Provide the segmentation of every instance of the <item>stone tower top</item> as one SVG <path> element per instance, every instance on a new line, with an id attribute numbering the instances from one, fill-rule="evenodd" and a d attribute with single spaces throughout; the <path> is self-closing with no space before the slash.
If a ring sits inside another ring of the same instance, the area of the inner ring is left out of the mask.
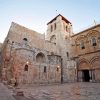
<path id="1" fill-rule="evenodd" d="M 60 14 L 58 15 L 50 21 L 47 23 L 47 34 L 46 39 L 54 43 L 58 42 L 56 40 L 56 39 L 61 36 L 65 38 L 66 37 L 68 37 L 72 35 L 72 25 L 70 21 L 69 21 L 64 17 Z"/>
<path id="2" fill-rule="evenodd" d="M 50 21 L 47 23 L 47 25 L 52 23 L 54 21 L 60 16 L 62 20 L 66 22 L 66 23 L 70 23 L 70 24 L 72 23 L 65 18 L 65 17 L 60 14 L 58 15 Z"/>

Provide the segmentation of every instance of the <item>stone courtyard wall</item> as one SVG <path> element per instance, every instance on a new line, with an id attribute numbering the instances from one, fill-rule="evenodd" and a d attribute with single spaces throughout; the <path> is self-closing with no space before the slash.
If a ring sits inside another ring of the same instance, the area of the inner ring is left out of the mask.
<path id="1" fill-rule="evenodd" d="M 77 69 L 79 72 L 80 74 L 80 71 L 84 70 L 88 70 L 92 73 L 90 73 L 90 77 L 91 77 L 93 81 L 100 81 L 100 75 L 97 73 L 100 73 L 100 24 L 95 26 L 94 26 L 88 29 L 77 34 L 73 36 L 72 35 L 73 40 L 74 40 L 72 45 L 73 51 L 73 56 L 76 60 L 77 64 Z M 92 43 L 92 38 L 95 38 L 96 40 L 96 45 L 93 46 Z M 83 50 L 81 47 L 81 42 L 85 42 L 84 43 L 85 48 Z M 79 79 L 81 77 L 82 79 L 82 76 L 79 76 L 82 74 L 78 75 Z"/>

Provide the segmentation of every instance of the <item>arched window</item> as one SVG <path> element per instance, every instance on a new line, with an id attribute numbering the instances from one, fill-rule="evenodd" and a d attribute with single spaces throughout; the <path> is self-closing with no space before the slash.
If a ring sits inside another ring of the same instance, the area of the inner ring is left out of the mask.
<path id="1" fill-rule="evenodd" d="M 46 66 L 44 66 L 44 73 L 48 72 L 47 71 Z"/>
<path id="2" fill-rule="evenodd" d="M 50 39 L 51 42 L 56 43 L 56 36 L 54 35 L 52 35 Z"/>
<path id="3" fill-rule="evenodd" d="M 38 53 L 36 57 L 36 62 L 40 63 L 44 63 L 45 61 L 45 55 L 42 53 Z"/>
<path id="4" fill-rule="evenodd" d="M 27 45 L 28 40 L 26 39 L 28 38 L 23 38 L 23 44 Z"/>
<path id="5" fill-rule="evenodd" d="M 56 31 L 56 23 L 54 23 L 54 28 Z"/>
<path id="6" fill-rule="evenodd" d="M 51 33 L 53 30 L 53 26 L 51 24 Z"/>
<path id="7" fill-rule="evenodd" d="M 28 41 L 27 38 L 23 38 L 24 41 Z"/>
<path id="8" fill-rule="evenodd" d="M 66 32 L 68 32 L 68 26 L 66 26 Z"/>
<path id="9" fill-rule="evenodd" d="M 57 66 L 56 71 L 59 72 L 59 70 L 60 66 Z"/>
<path id="10" fill-rule="evenodd" d="M 24 68 L 24 71 L 28 71 L 28 65 L 26 64 Z"/>
<path id="11" fill-rule="evenodd" d="M 85 49 L 85 46 L 83 41 L 81 41 L 80 46 L 81 49 Z"/>
<path id="12" fill-rule="evenodd" d="M 59 69 L 58 66 L 56 70 L 58 73 Z"/>
<path id="13" fill-rule="evenodd" d="M 67 56 L 68 59 L 69 57 L 69 52 L 66 52 Z"/>
<path id="14" fill-rule="evenodd" d="M 96 46 L 97 45 L 96 40 L 93 36 L 92 41 L 92 46 Z"/>

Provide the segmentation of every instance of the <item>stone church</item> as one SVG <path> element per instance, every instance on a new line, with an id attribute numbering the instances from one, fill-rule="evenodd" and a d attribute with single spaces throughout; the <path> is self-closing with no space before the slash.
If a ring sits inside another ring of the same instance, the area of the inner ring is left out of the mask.
<path id="1" fill-rule="evenodd" d="M 1 80 L 3 81 L 7 81 L 7 83 L 11 83 L 14 79 L 15 80 L 17 84 L 43 84 L 48 83 L 46 84 L 53 83 L 73 82 L 78 81 L 86 81 L 90 82 L 95 81 L 100 81 L 100 24 L 96 25 L 93 26 L 76 34 L 73 33 L 72 27 L 72 23 L 65 18 L 65 17 L 60 14 L 47 23 L 47 31 L 45 36 L 45 34 L 41 34 L 35 31 L 31 30 L 13 22 L 12 23 L 9 30 L 8 34 L 4 41 L 4 43 L 0 44 L 0 72 Z"/>

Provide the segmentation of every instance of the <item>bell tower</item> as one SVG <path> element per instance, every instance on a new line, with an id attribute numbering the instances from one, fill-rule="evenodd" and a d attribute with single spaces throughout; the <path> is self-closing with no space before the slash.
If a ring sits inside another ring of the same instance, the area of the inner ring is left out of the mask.
<path id="1" fill-rule="evenodd" d="M 71 61 L 72 62 L 70 58 L 71 54 L 71 36 L 73 35 L 72 26 L 71 22 L 69 21 L 64 17 L 60 14 L 58 15 L 53 19 L 49 22 L 46 24 L 48 25 L 47 28 L 47 34 L 46 39 L 52 43 L 55 43 L 56 47 L 56 53 L 61 56 L 62 60 L 62 64 L 63 70 L 62 68 L 63 75 L 62 75 L 65 82 L 70 79 L 69 76 L 71 76 L 67 73 L 69 73 L 69 67 L 74 65 L 72 63 L 70 66 Z"/>
<path id="2" fill-rule="evenodd" d="M 61 35 L 65 38 L 66 38 L 72 35 L 72 26 L 71 22 L 70 22 L 64 17 L 60 14 L 58 15 L 53 19 L 47 23 L 47 34 L 46 39 L 52 42 L 57 44 L 57 40 L 59 40 L 56 38 L 61 38 L 57 35 Z"/>

